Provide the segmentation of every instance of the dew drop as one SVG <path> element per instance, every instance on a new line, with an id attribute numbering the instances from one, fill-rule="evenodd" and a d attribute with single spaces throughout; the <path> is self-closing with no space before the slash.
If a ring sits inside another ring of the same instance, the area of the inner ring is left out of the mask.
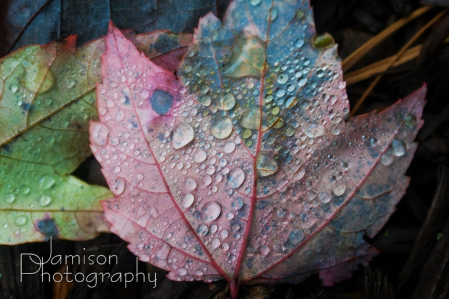
<path id="1" fill-rule="evenodd" d="M 197 188 L 197 184 L 195 180 L 191 178 L 187 178 L 184 185 L 185 186 L 185 190 L 188 191 L 192 191 L 196 189 Z"/>
<path id="2" fill-rule="evenodd" d="M 277 77 L 277 81 L 279 84 L 283 84 L 287 83 L 289 78 L 287 74 L 281 73 L 283 74 L 279 74 Z"/>
<path id="3" fill-rule="evenodd" d="M 50 197 L 46 195 L 42 195 L 39 199 L 38 202 L 40 206 L 44 207 L 50 204 L 51 202 L 51 197 Z"/>
<path id="4" fill-rule="evenodd" d="M 234 151 L 236 147 L 235 143 L 231 141 L 232 142 L 227 142 L 224 147 L 224 149 L 225 153 L 231 154 L 230 153 L 234 152 Z"/>
<path id="5" fill-rule="evenodd" d="M 185 268 L 180 268 L 178 269 L 178 273 L 180 276 L 184 276 L 187 275 L 188 272 L 187 271 Z"/>
<path id="6" fill-rule="evenodd" d="M 269 254 L 270 250 L 266 245 L 262 245 L 259 249 L 259 253 L 263 256 L 267 256 Z"/>
<path id="7" fill-rule="evenodd" d="M 265 177 L 273 174 L 277 172 L 278 168 L 277 162 L 273 159 L 265 155 L 261 154 L 260 153 L 257 157 L 257 171 L 259 176 L 261 177 Z"/>
<path id="8" fill-rule="evenodd" d="M 250 0 L 251 5 L 256 6 L 260 4 L 261 2 L 261 0 Z"/>
<path id="9" fill-rule="evenodd" d="M 7 194 L 5 197 L 5 201 L 8 203 L 13 203 L 15 200 L 15 195 L 13 194 Z"/>
<path id="10" fill-rule="evenodd" d="M 214 249 L 218 248 L 221 244 L 220 240 L 218 238 L 214 238 L 211 243 L 212 248 Z"/>
<path id="11" fill-rule="evenodd" d="M 194 200 L 194 196 L 192 194 L 188 193 L 184 195 L 182 199 L 182 205 L 184 208 L 188 208 L 193 204 Z"/>
<path id="12" fill-rule="evenodd" d="M 53 186 L 55 182 L 54 178 L 48 175 L 45 175 L 39 179 L 39 184 L 42 189 L 48 189 L 52 187 Z"/>
<path id="13" fill-rule="evenodd" d="M 276 20 L 278 16 L 278 10 L 276 7 L 272 9 L 271 12 L 271 17 L 270 19 L 272 22 Z"/>
<path id="14" fill-rule="evenodd" d="M 172 140 L 172 144 L 174 149 L 179 149 L 185 146 L 191 142 L 194 138 L 194 131 L 191 125 L 187 123 L 184 123 L 180 125 L 173 131 Z"/>
<path id="15" fill-rule="evenodd" d="M 195 153 L 194 157 L 193 157 L 195 162 L 200 163 L 206 160 L 207 156 L 206 152 L 200 149 Z"/>
<path id="16" fill-rule="evenodd" d="M 405 155 L 406 151 L 406 146 L 404 142 L 402 140 L 394 139 L 392 142 L 392 150 L 394 155 L 399 157 Z"/>
<path id="17" fill-rule="evenodd" d="M 109 133 L 110 132 L 109 127 L 102 123 L 99 123 L 95 122 L 91 124 L 91 132 L 90 139 L 92 143 L 96 145 L 101 147 L 105 145 L 106 145 L 108 139 Z"/>
<path id="18" fill-rule="evenodd" d="M 217 118 L 213 123 L 211 127 L 211 133 L 215 138 L 220 139 L 224 139 L 230 136 L 232 132 L 233 128 L 233 126 L 232 121 L 228 118 Z"/>
<path id="19" fill-rule="evenodd" d="M 203 224 L 199 225 L 196 231 L 197 232 L 199 236 L 206 236 L 208 234 L 209 230 L 207 226 Z"/>
<path id="20" fill-rule="evenodd" d="M 322 203 L 326 203 L 330 202 L 332 197 L 331 196 L 329 193 L 325 192 L 321 192 L 320 194 L 319 192 L 319 198 Z"/>
<path id="21" fill-rule="evenodd" d="M 409 114 L 404 118 L 404 122 L 407 126 L 412 127 L 414 127 L 417 123 L 417 119 L 415 115 L 411 114 Z"/>
<path id="22" fill-rule="evenodd" d="M 22 226 L 26 224 L 27 220 L 27 218 L 23 216 L 20 216 L 15 219 L 15 224 L 19 226 Z"/>
<path id="23" fill-rule="evenodd" d="M 260 128 L 261 119 L 261 115 L 260 110 L 256 108 L 257 109 L 249 109 L 244 111 L 240 120 L 240 125 L 244 128 L 250 129 L 257 130 Z"/>
<path id="24" fill-rule="evenodd" d="M 241 210 L 239 209 L 243 208 L 244 204 L 243 200 L 239 197 L 238 197 L 232 201 L 231 206 L 232 208 L 236 210 Z"/>
<path id="25" fill-rule="evenodd" d="M 205 221 L 211 221 L 215 220 L 220 216 L 221 212 L 221 205 L 215 202 L 209 202 L 205 204 L 202 209 L 202 213 Z"/>
<path id="26" fill-rule="evenodd" d="M 9 86 L 9 90 L 13 93 L 16 93 L 18 90 L 18 86 L 16 84 L 12 84 Z"/>
<path id="27" fill-rule="evenodd" d="M 66 82 L 66 87 L 69 89 L 73 88 L 75 84 L 75 81 L 72 79 L 67 79 Z"/>
<path id="28" fill-rule="evenodd" d="M 231 188 L 236 189 L 240 187 L 243 183 L 245 179 L 245 175 L 244 171 L 240 168 L 235 168 L 229 173 L 227 181 L 228 184 Z"/>
<path id="29" fill-rule="evenodd" d="M 205 106 L 210 106 L 211 102 L 211 97 L 209 96 L 204 96 L 200 97 L 198 101 L 199 101 L 199 103 Z"/>
<path id="30" fill-rule="evenodd" d="M 344 185 L 337 185 L 333 188 L 333 192 L 336 196 L 340 196 L 345 193 L 346 189 L 346 186 Z"/>
<path id="31" fill-rule="evenodd" d="M 235 98 L 232 94 L 228 93 L 229 94 L 225 94 L 221 99 L 220 97 L 217 101 L 216 105 L 218 109 L 226 111 L 230 110 L 233 108 L 234 108 L 236 102 Z"/>
<path id="32" fill-rule="evenodd" d="M 124 179 L 123 178 L 119 178 L 117 179 L 116 179 L 113 186 L 112 185 L 112 190 L 111 190 L 114 194 L 119 195 L 120 195 L 124 192 L 126 184 Z"/>
<path id="33" fill-rule="evenodd" d="M 383 165 L 387 166 L 391 164 L 393 164 L 392 163 L 394 159 L 392 152 L 390 149 L 387 149 L 387 150 L 382 156 L 380 160 L 380 161 Z"/>

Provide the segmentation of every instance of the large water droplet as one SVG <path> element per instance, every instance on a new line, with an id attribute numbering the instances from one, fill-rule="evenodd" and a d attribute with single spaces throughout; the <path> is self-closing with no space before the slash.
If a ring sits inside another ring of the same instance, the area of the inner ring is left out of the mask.
<path id="1" fill-rule="evenodd" d="M 399 157 L 405 155 L 406 151 L 406 146 L 404 142 L 402 140 L 394 139 L 392 142 L 391 147 L 392 145 L 392 150 L 394 155 Z"/>
<path id="2" fill-rule="evenodd" d="M 13 203 L 15 200 L 15 195 L 13 194 L 7 194 L 5 197 L 5 201 L 8 203 Z"/>
<path id="3" fill-rule="evenodd" d="M 160 115 L 164 115 L 168 113 L 170 110 L 173 104 L 173 96 L 169 93 L 159 89 L 156 89 L 150 99 L 151 106 L 154 111 Z"/>
<path id="4" fill-rule="evenodd" d="M 12 84 L 9 86 L 9 90 L 13 93 L 16 93 L 18 90 L 18 86 L 16 84 Z"/>
<path id="5" fill-rule="evenodd" d="M 178 269 L 178 273 L 180 276 L 184 276 L 187 275 L 188 272 L 187 271 L 185 268 L 180 268 Z"/>
<path id="6" fill-rule="evenodd" d="M 243 200 L 239 197 L 238 197 L 232 201 L 231 206 L 232 208 L 236 210 L 240 210 L 244 205 L 244 204 Z"/>
<path id="7" fill-rule="evenodd" d="M 188 208 L 193 204 L 194 200 L 194 196 L 192 194 L 188 193 L 184 195 L 182 199 L 182 205 L 184 208 Z"/>
<path id="8" fill-rule="evenodd" d="M 220 240 L 218 238 L 214 238 L 211 243 L 212 248 L 214 249 L 218 248 L 221 244 Z"/>
<path id="9" fill-rule="evenodd" d="M 19 226 L 22 226 L 26 224 L 27 220 L 27 218 L 23 216 L 20 216 L 15 219 L 15 224 Z"/>
<path id="10" fill-rule="evenodd" d="M 45 175 L 39 179 L 39 184 L 42 189 L 48 189 L 52 187 L 53 186 L 55 182 L 54 178 L 48 175 Z"/>
<path id="11" fill-rule="evenodd" d="M 279 84 L 283 84 L 287 83 L 289 78 L 287 74 L 282 73 L 278 75 L 276 79 Z"/>
<path id="12" fill-rule="evenodd" d="M 115 194 L 117 195 L 121 195 L 124 192 L 126 184 L 125 180 L 122 178 L 117 178 L 115 181 L 111 191 Z"/>
<path id="13" fill-rule="evenodd" d="M 404 118 L 404 122 L 407 126 L 412 127 L 414 127 L 417 123 L 417 119 L 415 115 L 411 114 L 409 114 Z"/>
<path id="14" fill-rule="evenodd" d="M 382 156 L 380 160 L 381 163 L 386 166 L 390 165 L 393 162 L 394 158 L 391 150 L 389 149 L 387 149 L 387 150 Z"/>
<path id="15" fill-rule="evenodd" d="M 199 103 L 205 106 L 210 106 L 211 102 L 211 97 L 209 96 L 203 96 L 198 99 Z"/>
<path id="16" fill-rule="evenodd" d="M 206 160 L 207 156 L 206 152 L 200 149 L 199 148 L 195 154 L 194 153 L 194 157 L 193 157 L 195 162 L 200 163 Z"/>
<path id="17" fill-rule="evenodd" d="M 194 138 L 194 131 L 191 125 L 187 123 L 180 124 L 173 132 L 172 138 L 172 142 L 173 148 L 178 149 L 179 149 L 185 146 L 191 142 Z"/>
<path id="18" fill-rule="evenodd" d="M 333 192 L 336 196 L 340 196 L 345 193 L 346 189 L 346 186 L 342 184 L 343 185 L 337 185 L 333 188 Z"/>
<path id="19" fill-rule="evenodd" d="M 260 109 L 256 108 L 254 109 L 249 109 L 244 111 L 240 120 L 240 125 L 245 128 L 256 130 L 260 129 L 261 117 Z"/>
<path id="20" fill-rule="evenodd" d="M 46 195 L 42 195 L 39 199 L 38 202 L 40 206 L 44 207 L 50 204 L 52 199 L 51 198 L 51 197 Z"/>
<path id="21" fill-rule="evenodd" d="M 263 256 L 267 256 L 269 254 L 270 250 L 266 245 L 262 245 L 258 250 L 261 255 Z"/>
<path id="22" fill-rule="evenodd" d="M 234 189 L 239 188 L 243 183 L 245 179 L 245 175 L 244 171 L 240 168 L 235 168 L 229 173 L 228 177 L 227 182 L 230 187 Z"/>
<path id="23" fill-rule="evenodd" d="M 211 221 L 215 220 L 220 216 L 221 212 L 221 205 L 215 202 L 209 202 L 205 204 L 202 209 L 202 213 L 205 221 Z"/>
<path id="24" fill-rule="evenodd" d="M 94 122 L 95 123 L 91 123 L 91 132 L 90 139 L 93 144 L 101 147 L 102 146 L 106 145 L 108 138 L 110 130 L 109 127 L 102 123 Z"/>
<path id="25" fill-rule="evenodd" d="M 319 35 L 317 36 L 314 41 L 313 44 L 314 47 L 321 49 L 329 48 L 333 46 L 335 42 L 331 35 L 327 33 L 323 33 L 325 34 Z"/>
<path id="26" fill-rule="evenodd" d="M 214 137 L 218 139 L 224 139 L 230 136 L 232 132 L 233 128 L 233 126 L 232 121 L 228 118 L 217 118 L 213 123 L 211 127 L 211 132 Z"/>
<path id="27" fill-rule="evenodd" d="M 67 79 L 66 82 L 66 87 L 69 89 L 73 88 L 75 84 L 75 81 L 72 79 Z"/>
<path id="28" fill-rule="evenodd" d="M 184 189 L 187 191 L 192 191 L 196 189 L 197 185 L 196 181 L 195 180 L 191 178 L 187 178 L 184 185 L 185 187 Z"/>
<path id="29" fill-rule="evenodd" d="M 261 0 L 250 0 L 251 5 L 256 6 L 260 4 L 261 2 Z"/>
<path id="30" fill-rule="evenodd" d="M 277 162 L 273 159 L 272 158 L 262 154 L 257 155 L 257 170 L 258 174 L 260 177 L 264 177 L 268 176 L 277 172 L 278 168 Z"/>
<path id="31" fill-rule="evenodd" d="M 216 107 L 221 110 L 227 111 L 233 108 L 234 108 L 235 104 L 236 103 L 235 98 L 232 94 L 228 93 L 229 94 L 225 94 L 222 98 L 217 99 Z"/>
<path id="32" fill-rule="evenodd" d="M 234 152 L 234 151 L 236 147 L 235 143 L 231 141 L 229 142 L 227 142 L 224 147 L 224 151 L 229 154 L 233 152 Z"/>
<path id="33" fill-rule="evenodd" d="M 326 203 L 330 202 L 332 197 L 331 196 L 329 193 L 325 192 L 321 192 L 320 194 L 319 192 L 319 198 L 322 203 Z"/>
<path id="34" fill-rule="evenodd" d="M 199 226 L 196 231 L 197 232 L 199 236 L 206 236 L 208 234 L 209 230 L 207 226 L 203 224 L 199 225 Z"/>

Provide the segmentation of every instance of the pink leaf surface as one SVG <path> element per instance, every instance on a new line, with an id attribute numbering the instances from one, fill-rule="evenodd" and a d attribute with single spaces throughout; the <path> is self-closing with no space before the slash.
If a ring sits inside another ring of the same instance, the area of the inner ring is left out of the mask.
<path id="1" fill-rule="evenodd" d="M 212 13 L 201 19 L 192 43 L 177 72 L 178 78 L 173 73 L 158 66 L 144 56 L 115 28 L 111 26 L 106 41 L 107 49 L 102 59 L 102 83 L 97 86 L 98 108 L 105 112 L 90 128 L 91 149 L 103 168 L 103 173 L 116 197 L 104 202 L 103 206 L 112 231 L 130 243 L 128 248 L 141 259 L 169 271 L 168 278 L 175 280 L 228 280 L 235 298 L 240 284 L 288 282 L 296 284 L 312 273 L 318 273 L 326 286 L 349 277 L 359 264 L 366 265 L 378 251 L 363 240 L 363 235 L 374 236 L 386 222 L 405 191 L 409 181 L 404 175 L 416 149 L 414 139 L 423 122 L 421 118 L 426 90 L 425 86 L 381 113 L 376 112 L 347 119 L 349 108 L 339 58 L 329 36 L 316 37 L 309 1 L 284 1 L 275 3 L 271 1 L 233 1 L 222 24 Z"/>

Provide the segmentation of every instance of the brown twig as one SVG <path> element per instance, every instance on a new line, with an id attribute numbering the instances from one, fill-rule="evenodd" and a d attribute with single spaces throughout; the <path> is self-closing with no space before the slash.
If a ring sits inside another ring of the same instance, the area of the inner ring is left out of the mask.
<path id="1" fill-rule="evenodd" d="M 442 17 L 447 11 L 447 8 L 433 18 L 426 24 L 417 32 L 415 34 L 399 51 L 390 61 L 387 66 L 386 70 L 388 70 L 406 51 L 425 31 Z M 352 110 L 349 116 L 353 116 L 356 113 L 367 97 L 382 78 L 382 75 L 378 75 L 373 81 L 358 101 Z"/>

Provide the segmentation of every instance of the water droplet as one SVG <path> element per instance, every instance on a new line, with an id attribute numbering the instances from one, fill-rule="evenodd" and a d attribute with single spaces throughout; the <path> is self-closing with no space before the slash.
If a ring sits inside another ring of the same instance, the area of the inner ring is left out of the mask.
<path id="1" fill-rule="evenodd" d="M 222 239 L 226 239 L 229 235 L 229 231 L 225 229 L 224 229 L 220 232 L 220 236 Z"/>
<path id="2" fill-rule="evenodd" d="M 212 135 L 218 139 L 224 139 L 230 136 L 232 132 L 233 128 L 233 126 L 232 121 L 228 118 L 217 118 L 213 123 L 211 127 L 211 131 Z"/>
<path id="3" fill-rule="evenodd" d="M 404 142 L 402 140 L 394 139 L 392 142 L 391 147 L 392 145 L 392 150 L 394 155 L 399 157 L 405 155 L 406 151 L 406 146 Z"/>
<path id="4" fill-rule="evenodd" d="M 54 178 L 48 175 L 45 175 L 39 179 L 39 184 L 42 189 L 48 189 L 52 187 L 53 186 L 55 182 Z"/>
<path id="5" fill-rule="evenodd" d="M 178 273 L 180 276 L 184 276 L 187 275 L 188 272 L 187 271 L 185 268 L 180 268 L 178 269 Z"/>
<path id="6" fill-rule="evenodd" d="M 260 177 L 264 177 L 268 176 L 277 172 L 278 168 L 277 162 L 273 159 L 272 158 L 262 154 L 257 155 L 257 170 L 258 174 Z"/>
<path id="7" fill-rule="evenodd" d="M 336 196 L 340 196 L 345 193 L 346 189 L 346 186 L 344 185 L 337 185 L 333 188 L 333 192 Z"/>
<path id="8" fill-rule="evenodd" d="M 200 97 L 198 101 L 199 101 L 199 103 L 205 106 L 210 106 L 211 102 L 211 97 L 209 96 L 204 96 Z"/>
<path id="9" fill-rule="evenodd" d="M 250 0 L 251 5 L 256 6 L 260 4 L 261 2 L 261 0 Z"/>
<path id="10" fill-rule="evenodd" d="M 232 208 L 236 210 L 241 210 L 239 209 L 243 208 L 244 204 L 243 200 L 239 197 L 237 197 L 237 198 L 233 200 L 231 204 Z"/>
<path id="11" fill-rule="evenodd" d="M 72 79 L 67 79 L 66 82 L 66 87 L 69 89 L 73 88 L 75 84 L 75 81 Z"/>
<path id="12" fill-rule="evenodd" d="M 18 90 L 18 86 L 16 84 L 12 84 L 9 86 L 9 90 L 13 93 L 16 93 Z"/>
<path id="13" fill-rule="evenodd" d="M 387 149 L 387 150 L 382 156 L 380 160 L 381 163 L 386 166 L 390 165 L 393 162 L 394 158 L 391 150 L 389 149 Z"/>
<path id="14" fill-rule="evenodd" d="M 299 230 L 295 230 L 290 233 L 290 237 L 289 240 L 290 240 L 292 244 L 296 245 L 297 244 L 302 240 L 304 239 L 304 235 L 303 231 Z"/>
<path id="15" fill-rule="evenodd" d="M 236 189 L 240 187 L 243 183 L 245 179 L 245 175 L 244 171 L 240 168 L 235 168 L 229 173 L 227 181 L 228 184 L 231 188 Z"/>
<path id="16" fill-rule="evenodd" d="M 304 40 L 302 39 L 297 39 L 295 43 L 295 47 L 297 48 L 301 48 L 304 44 Z"/>
<path id="17" fill-rule="evenodd" d="M 412 127 L 414 127 L 417 123 L 417 119 L 415 115 L 411 114 L 409 114 L 404 118 L 404 122 L 407 126 Z"/>
<path id="18" fill-rule="evenodd" d="M 218 238 L 214 238 L 211 243 L 212 248 L 214 249 L 218 248 L 221 244 L 220 240 Z"/>
<path id="19" fill-rule="evenodd" d="M 278 10 L 276 7 L 272 9 L 271 12 L 271 17 L 270 19 L 272 22 L 276 20 L 278 16 Z"/>
<path id="20" fill-rule="evenodd" d="M 282 73 L 277 76 L 277 81 L 279 84 L 283 84 L 287 83 L 289 78 L 287 74 Z"/>
<path id="21" fill-rule="evenodd" d="M 119 166 L 115 166 L 113 170 L 114 172 L 115 173 L 119 173 L 121 170 Z"/>
<path id="22" fill-rule="evenodd" d="M 110 132 L 109 127 L 102 123 L 93 122 L 95 123 L 91 123 L 91 132 L 90 139 L 92 143 L 96 145 L 101 147 L 105 145 L 106 145 L 108 139 L 109 133 Z"/>
<path id="23" fill-rule="evenodd" d="M 22 226 L 26 224 L 27 220 L 27 218 L 23 216 L 20 216 L 15 219 L 15 224 L 19 226 Z"/>
<path id="24" fill-rule="evenodd" d="M 208 234 L 209 230 L 207 226 L 203 224 L 199 225 L 199 226 L 196 231 L 197 232 L 199 236 L 206 236 Z"/>
<path id="25" fill-rule="evenodd" d="M 329 48 L 333 46 L 335 42 L 331 35 L 327 33 L 323 33 L 325 34 L 319 35 L 317 36 L 314 41 L 313 44 L 314 47 L 321 49 Z"/>
<path id="26" fill-rule="evenodd" d="M 319 192 L 319 198 L 322 203 L 326 203 L 330 202 L 332 197 L 331 196 L 329 193 L 325 192 L 321 192 L 320 194 Z"/>
<path id="27" fill-rule="evenodd" d="M 209 202 L 205 204 L 202 209 L 202 213 L 205 221 L 211 221 L 215 220 L 220 216 L 221 212 L 221 205 L 215 202 Z"/>
<path id="28" fill-rule="evenodd" d="M 224 147 L 224 151 L 229 154 L 233 152 L 234 152 L 234 151 L 236 147 L 235 143 L 231 141 L 232 142 L 227 142 Z"/>
<path id="29" fill-rule="evenodd" d="M 196 189 L 197 188 L 197 184 L 195 180 L 191 178 L 187 178 L 184 185 L 185 186 L 185 190 L 188 191 L 192 191 Z"/>
<path id="30" fill-rule="evenodd" d="M 50 204 L 51 202 L 51 197 L 50 197 L 46 195 L 42 195 L 39 199 L 38 202 L 40 206 L 44 207 Z"/>
<path id="31" fill-rule="evenodd" d="M 142 89 L 140 93 L 140 96 L 142 100 L 144 100 L 148 98 L 150 94 L 150 92 L 146 89 Z"/>
<path id="32" fill-rule="evenodd" d="M 139 181 L 143 180 L 144 177 L 142 173 L 138 173 L 136 176 L 136 179 Z"/>
<path id="33" fill-rule="evenodd" d="M 156 89 L 153 93 L 150 100 L 151 106 L 154 111 L 160 115 L 164 115 L 168 113 L 170 110 L 173 104 L 173 96 L 169 93 L 165 91 L 158 89 Z"/>
<path id="34" fill-rule="evenodd" d="M 225 94 L 222 98 L 220 97 L 217 101 L 216 105 L 218 109 L 222 110 L 227 111 L 233 108 L 234 108 L 235 104 L 236 103 L 235 98 L 232 94 L 228 93 L 229 94 Z"/>
<path id="35" fill-rule="evenodd" d="M 191 142 L 194 138 L 194 131 L 190 124 L 186 123 L 184 123 L 180 125 L 173 131 L 172 139 L 172 143 L 174 149 L 179 149 L 185 146 Z"/>
<path id="36" fill-rule="evenodd" d="M 262 245 L 261 247 L 260 245 L 259 252 L 262 256 L 267 256 L 269 254 L 270 250 L 266 245 Z"/>
<path id="37" fill-rule="evenodd" d="M 194 196 L 192 194 L 188 193 L 184 195 L 182 199 L 182 205 L 184 208 L 188 208 L 193 204 L 194 200 Z"/>
<path id="38" fill-rule="evenodd" d="M 14 194 L 7 194 L 5 197 L 5 201 L 8 203 L 13 203 L 15 201 L 15 197 Z"/>
<path id="39" fill-rule="evenodd" d="M 240 120 L 240 125 L 244 128 L 256 130 L 260 129 L 261 117 L 260 109 L 256 108 L 254 109 L 249 109 L 244 111 Z"/>
<path id="40" fill-rule="evenodd" d="M 116 179 L 113 186 L 112 185 L 112 190 L 111 190 L 114 194 L 119 195 L 120 195 L 124 192 L 126 184 L 124 179 L 123 178 L 119 178 L 117 179 Z"/>
<path id="41" fill-rule="evenodd" d="M 198 163 L 200 163 L 206 160 L 207 156 L 206 152 L 200 149 L 198 150 L 197 151 L 194 156 L 194 161 Z"/>

